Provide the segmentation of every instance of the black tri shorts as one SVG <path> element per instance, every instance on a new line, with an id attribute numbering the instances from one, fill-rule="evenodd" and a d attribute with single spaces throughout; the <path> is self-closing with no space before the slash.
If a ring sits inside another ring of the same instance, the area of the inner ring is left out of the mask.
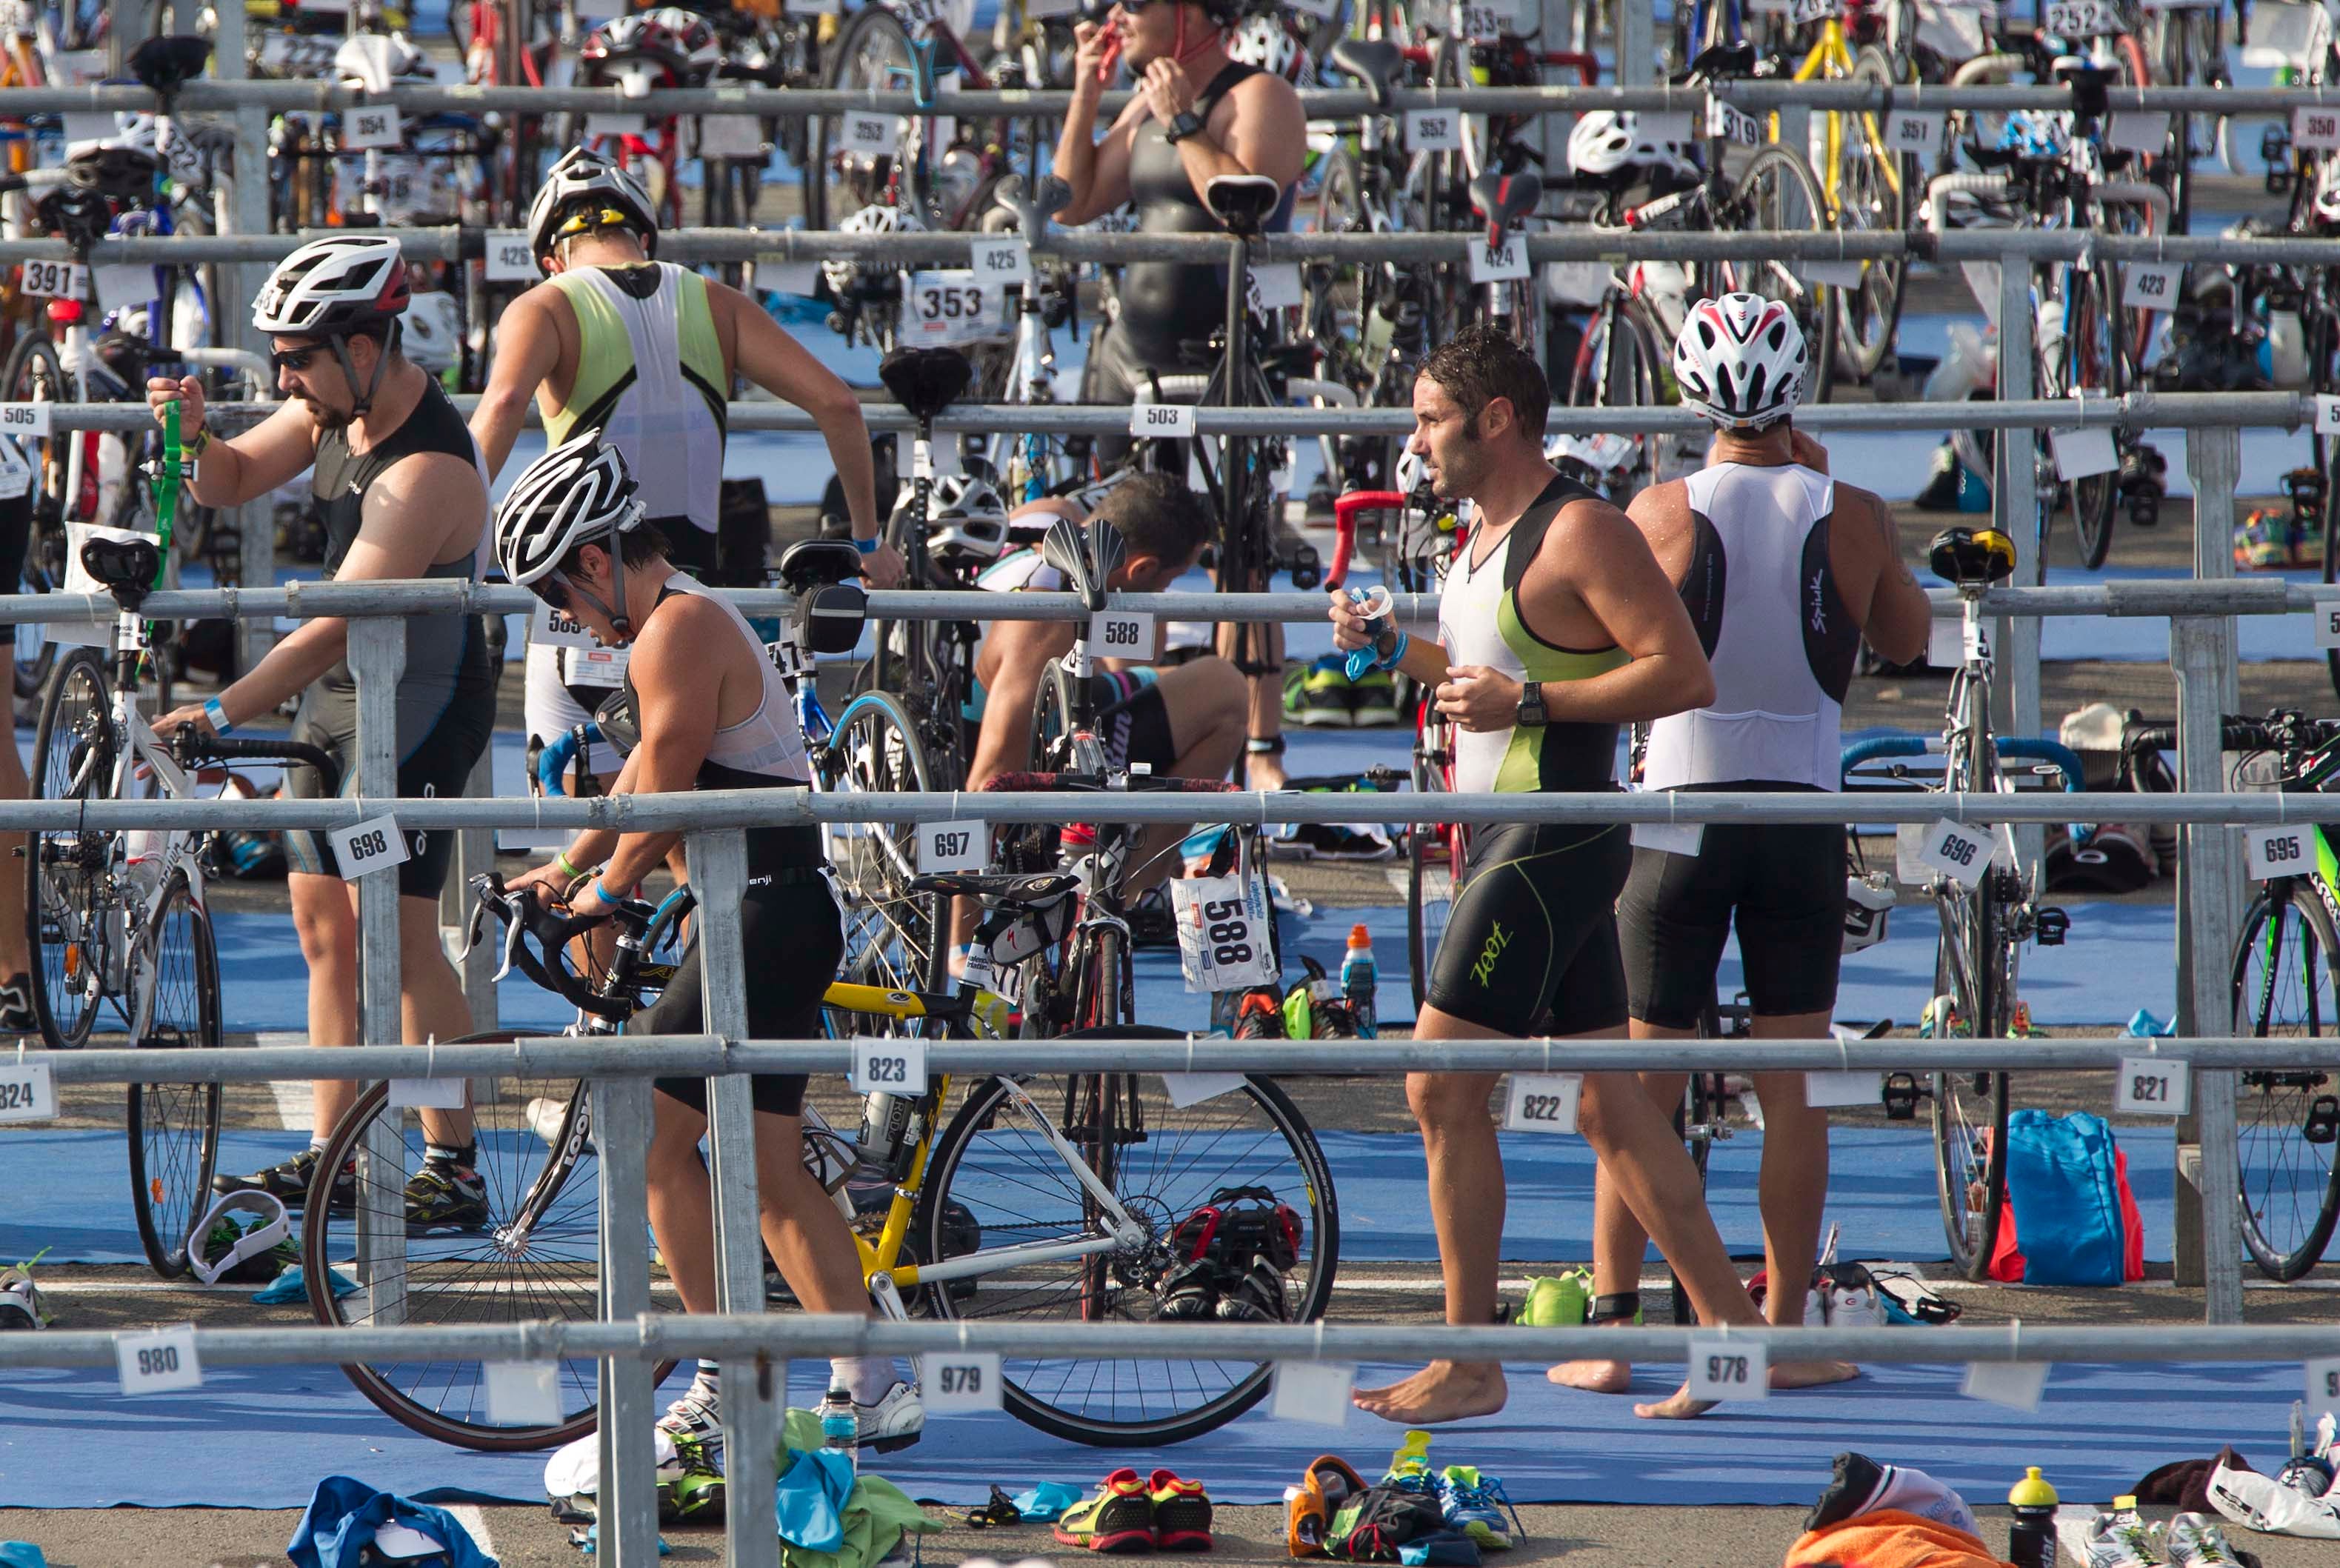
<path id="1" fill-rule="evenodd" d="M 1624 825 L 1508 824 L 1475 832 L 1462 884 L 1432 968 L 1426 999 L 1441 1011 L 1493 1033 L 1516 1037 L 1623 1031 L 1627 996 L 1613 905 L 1631 867 L 1632 852 Z"/>
<path id="2" fill-rule="evenodd" d="M 1716 973 L 1726 941 L 1735 922 L 1750 1006 L 1756 1016 L 1780 1017 L 1830 1010 L 1837 997 L 1845 914 L 1845 829 L 1835 824 L 1709 824 L 1695 857 L 1639 848 L 1619 908 L 1621 945 L 1625 957 L 1632 1018 L 1664 1028 L 1692 1029 L 1716 997 Z M 1755 783 L 1714 787 L 1734 790 L 1786 789 L 1797 787 Z"/>
<path id="3" fill-rule="evenodd" d="M 756 1039 L 818 1037 L 822 998 L 843 955 L 844 935 L 839 907 L 828 865 L 802 865 L 762 872 L 751 863 L 749 885 L 739 910 L 745 961 L 749 1028 Z M 695 935 L 663 995 L 626 1025 L 631 1034 L 697 1034 L 705 1028 L 701 969 Z M 756 1075 L 751 1078 L 753 1105 L 758 1111 L 794 1116 L 801 1110 L 806 1075 Z M 705 1113 L 706 1080 L 702 1077 L 659 1077 L 653 1080 L 656 1090 Z"/>

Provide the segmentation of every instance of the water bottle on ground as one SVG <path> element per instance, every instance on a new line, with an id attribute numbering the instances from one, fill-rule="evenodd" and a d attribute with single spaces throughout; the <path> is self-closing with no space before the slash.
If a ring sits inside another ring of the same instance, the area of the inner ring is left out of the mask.
<path id="1" fill-rule="evenodd" d="M 843 1453 L 858 1476 L 858 1424 L 850 1393 L 841 1382 L 833 1382 L 822 1402 L 820 1424 L 824 1450 Z"/>
<path id="2" fill-rule="evenodd" d="M 2009 1527 L 2008 1561 L 2017 1568 L 2057 1568 L 2057 1550 L 2055 1520 L 2058 1500 L 2055 1488 L 2043 1479 L 2039 1466 L 2028 1467 L 2025 1477 L 2011 1489 L 2008 1499 L 2012 1517 Z"/>
<path id="3" fill-rule="evenodd" d="M 1354 1032 L 1359 1038 L 1377 1038 L 1376 1002 L 1377 966 L 1367 927 L 1362 923 L 1353 925 L 1341 973 L 1342 988 L 1351 1012 Z"/>

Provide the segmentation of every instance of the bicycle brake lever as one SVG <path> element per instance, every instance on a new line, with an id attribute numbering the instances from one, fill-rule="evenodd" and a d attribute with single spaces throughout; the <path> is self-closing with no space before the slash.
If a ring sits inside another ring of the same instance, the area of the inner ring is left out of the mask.
<path id="1" fill-rule="evenodd" d="M 499 984 L 511 974 L 516 959 L 520 957 L 525 934 L 522 922 L 515 918 L 506 922 L 503 962 L 492 978 Z"/>

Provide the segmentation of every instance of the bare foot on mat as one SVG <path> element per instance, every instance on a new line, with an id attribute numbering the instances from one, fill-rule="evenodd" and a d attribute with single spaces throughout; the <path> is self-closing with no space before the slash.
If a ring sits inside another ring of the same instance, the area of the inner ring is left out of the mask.
<path id="1" fill-rule="evenodd" d="M 1427 1425 L 1492 1414 L 1503 1408 L 1507 1396 L 1506 1384 L 1499 1364 L 1462 1364 L 1441 1361 L 1398 1383 L 1380 1388 L 1354 1390 L 1353 1404 L 1368 1413 L 1404 1425 Z"/>

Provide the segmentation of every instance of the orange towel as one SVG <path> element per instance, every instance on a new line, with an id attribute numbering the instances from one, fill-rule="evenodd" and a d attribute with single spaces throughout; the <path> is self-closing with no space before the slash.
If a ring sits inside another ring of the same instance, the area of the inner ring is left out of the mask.
<path id="1" fill-rule="evenodd" d="M 1805 1533 L 1789 1550 L 1783 1568 L 1820 1568 L 1827 1563 L 1844 1568 L 2009 1568 L 1976 1536 L 1945 1524 L 1899 1511 L 1880 1510 L 1858 1516 L 1824 1530 Z"/>

